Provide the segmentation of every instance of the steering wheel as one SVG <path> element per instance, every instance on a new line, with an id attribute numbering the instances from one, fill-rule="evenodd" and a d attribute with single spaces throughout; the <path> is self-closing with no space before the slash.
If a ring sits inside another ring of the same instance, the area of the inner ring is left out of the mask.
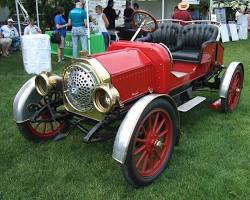
<path id="1" fill-rule="evenodd" d="M 147 12 L 142 10 L 137 10 L 139 11 L 135 11 L 132 16 L 133 21 L 133 25 L 137 28 L 141 28 L 142 31 L 147 32 L 153 32 L 158 28 L 158 24 L 157 21 L 154 16 Z"/>

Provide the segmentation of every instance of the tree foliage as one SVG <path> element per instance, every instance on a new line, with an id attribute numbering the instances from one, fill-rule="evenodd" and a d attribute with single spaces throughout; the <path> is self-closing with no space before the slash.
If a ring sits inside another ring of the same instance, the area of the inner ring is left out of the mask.
<path id="1" fill-rule="evenodd" d="M 38 0 L 39 6 L 39 15 L 42 29 L 49 29 L 53 28 L 53 19 L 56 12 L 56 10 L 57 6 L 61 6 L 65 8 L 65 17 L 67 18 L 69 10 L 73 8 L 74 6 L 73 2 L 69 0 Z M 23 4 L 29 15 L 30 16 L 35 18 L 36 16 L 36 9 L 35 4 L 36 6 L 36 0 L 21 0 Z M 15 0 L 1 0 L 0 2 L 0 6 L 4 7 L 5 5 L 9 8 L 11 16 L 16 14 Z"/>

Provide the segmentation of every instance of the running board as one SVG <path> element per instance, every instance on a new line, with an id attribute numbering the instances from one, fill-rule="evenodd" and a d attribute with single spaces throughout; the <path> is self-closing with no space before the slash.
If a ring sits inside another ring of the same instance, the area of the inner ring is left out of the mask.
<path id="1" fill-rule="evenodd" d="M 188 73 L 181 72 L 177 71 L 171 71 L 171 72 L 175 77 L 180 78 L 181 78 L 187 75 Z"/>
<path id="2" fill-rule="evenodd" d="M 178 107 L 178 110 L 181 112 L 186 112 L 188 111 L 202 102 L 207 98 L 204 97 L 198 96 L 194 98 L 183 104 Z"/>

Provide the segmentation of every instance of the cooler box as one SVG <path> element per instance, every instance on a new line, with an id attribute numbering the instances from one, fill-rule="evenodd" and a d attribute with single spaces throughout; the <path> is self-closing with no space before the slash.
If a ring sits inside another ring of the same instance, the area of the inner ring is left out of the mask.
<path id="1" fill-rule="evenodd" d="M 44 71 L 51 72 L 51 57 L 50 48 L 51 50 L 50 42 L 50 38 L 48 35 L 42 34 L 37 34 L 33 35 L 26 35 L 21 37 L 22 51 L 23 61 L 24 67 L 27 73 L 30 74 L 39 74 Z"/>

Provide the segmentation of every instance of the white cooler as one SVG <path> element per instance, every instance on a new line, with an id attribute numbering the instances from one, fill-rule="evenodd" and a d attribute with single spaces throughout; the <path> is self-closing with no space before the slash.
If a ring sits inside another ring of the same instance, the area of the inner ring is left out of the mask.
<path id="1" fill-rule="evenodd" d="M 50 38 L 48 35 L 42 34 L 36 34 L 32 35 L 26 35 L 21 37 L 22 49 L 23 60 L 24 66 L 25 69 L 28 74 L 39 74 L 44 71 L 51 72 L 52 68 L 51 67 L 51 52 L 50 54 L 51 47 L 50 42 Z"/>

